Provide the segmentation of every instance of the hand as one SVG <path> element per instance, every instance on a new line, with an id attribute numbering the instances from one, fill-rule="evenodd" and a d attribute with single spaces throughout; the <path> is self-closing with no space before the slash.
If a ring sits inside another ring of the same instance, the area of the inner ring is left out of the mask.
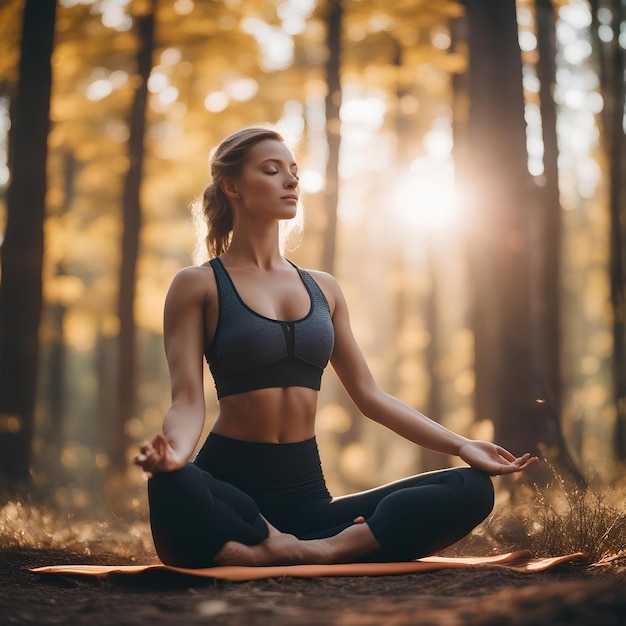
<path id="1" fill-rule="evenodd" d="M 517 458 L 507 450 L 491 442 L 476 440 L 470 440 L 461 446 L 459 453 L 460 458 L 474 468 L 481 470 L 489 475 L 495 475 L 508 474 L 522 471 L 538 462 L 538 458 L 527 453 Z"/>
<path id="2" fill-rule="evenodd" d="M 143 469 L 146 473 L 151 474 L 159 472 L 168 472 L 180 469 L 186 465 L 188 459 L 183 459 L 180 454 L 173 449 L 162 434 L 157 434 L 152 440 L 141 445 L 139 454 L 135 456 L 134 462 Z"/>

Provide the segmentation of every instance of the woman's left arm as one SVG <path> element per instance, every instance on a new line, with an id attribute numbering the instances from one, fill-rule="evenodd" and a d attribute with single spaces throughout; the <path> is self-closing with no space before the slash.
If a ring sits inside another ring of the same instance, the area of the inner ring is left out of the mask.
<path id="1" fill-rule="evenodd" d="M 327 274 L 316 275 L 328 296 L 335 332 L 335 343 L 331 362 L 342 384 L 360 411 L 369 418 L 397 433 L 404 438 L 426 448 L 445 454 L 458 456 L 470 465 L 491 475 L 518 472 L 537 462 L 537 458 L 527 453 L 517 458 L 504 448 L 490 442 L 468 439 L 444 427 L 398 399 L 384 392 L 375 381 L 352 332 L 347 304 L 339 286 L 333 277 Z"/>

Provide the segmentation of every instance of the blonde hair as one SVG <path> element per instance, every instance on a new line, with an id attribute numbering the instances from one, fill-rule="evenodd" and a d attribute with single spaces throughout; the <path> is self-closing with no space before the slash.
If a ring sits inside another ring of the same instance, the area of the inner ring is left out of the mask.
<path id="1" fill-rule="evenodd" d="M 233 133 L 221 142 L 211 155 L 210 170 L 212 181 L 204 190 L 201 199 L 191 207 L 199 240 L 194 255 L 196 261 L 205 260 L 208 252 L 209 257 L 219 256 L 228 249 L 232 237 L 233 225 L 233 210 L 222 186 L 224 179 L 230 177 L 235 178 L 239 176 L 251 148 L 263 140 L 275 140 L 285 144 L 284 138 L 276 130 L 260 127 L 249 127 Z M 299 210 L 300 219 L 295 218 L 295 226 L 301 231 L 302 218 Z M 285 230 L 281 222 L 281 233 Z"/>

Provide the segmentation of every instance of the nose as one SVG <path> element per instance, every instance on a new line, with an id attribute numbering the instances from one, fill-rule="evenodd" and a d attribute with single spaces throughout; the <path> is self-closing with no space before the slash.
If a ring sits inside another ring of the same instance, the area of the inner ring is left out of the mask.
<path id="1" fill-rule="evenodd" d="M 298 184 L 299 182 L 296 176 L 290 173 L 285 185 L 288 188 L 295 188 Z"/>

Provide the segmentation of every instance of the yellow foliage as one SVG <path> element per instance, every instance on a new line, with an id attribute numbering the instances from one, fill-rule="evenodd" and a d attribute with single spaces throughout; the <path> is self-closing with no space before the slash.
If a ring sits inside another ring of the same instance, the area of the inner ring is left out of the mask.
<path id="1" fill-rule="evenodd" d="M 451 282 L 453 272 L 468 261 L 449 243 L 418 231 L 392 211 L 398 174 L 427 153 L 426 135 L 451 116 L 451 76 L 467 70 L 467 52 L 462 44 L 448 49 L 450 20 L 463 14 L 463 3 L 440 0 L 366 0 L 345 4 L 342 79 L 344 101 L 374 98 L 382 102 L 381 127 L 368 132 L 368 114 L 348 123 L 331 120 L 329 130 L 342 134 L 342 168 L 337 271 L 351 308 L 354 331 L 376 377 L 394 386 L 393 392 L 418 407 L 426 404 L 433 383 L 440 385 L 443 421 L 455 430 L 491 439 L 494 424 L 484 420 L 473 425 L 472 397 L 475 390 L 474 337 L 467 324 L 470 307 L 466 277 Z M 186 206 L 207 184 L 209 150 L 226 134 L 244 125 L 280 121 L 288 101 L 302 106 L 301 162 L 311 163 L 323 179 L 326 155 L 324 110 L 326 46 L 325 3 L 317 3 L 302 32 L 292 37 L 296 49 L 291 66 L 278 72 L 266 72 L 260 65 L 262 47 L 253 34 L 243 31 L 243 20 L 253 16 L 275 26 L 280 22 L 275 3 L 258 0 L 247 2 L 197 2 L 186 5 L 159 2 L 157 18 L 158 47 L 153 60 L 177 97 L 164 102 L 155 91 L 150 95 L 141 198 L 143 219 L 135 306 L 136 320 L 145 335 L 162 333 L 162 307 L 169 282 L 179 268 L 190 263 L 194 237 Z M 121 194 L 128 165 L 128 115 L 135 78 L 136 31 L 120 32 L 105 26 L 91 5 L 59 6 L 53 65 L 54 77 L 49 144 L 50 181 L 47 195 L 45 303 L 67 306 L 64 331 L 68 347 L 89 363 L 100 335 L 113 340 L 119 333 L 117 306 L 121 232 Z M 608 364 L 612 348 L 609 302 L 606 189 L 586 201 L 578 195 L 576 176 L 568 172 L 562 179 L 568 210 L 564 212 L 563 286 L 568 306 L 564 309 L 567 422 L 579 420 L 585 440 L 585 459 L 605 456 L 615 415 L 610 396 Z M 19 50 L 20 0 L 7 0 L 0 8 L 0 78 L 14 84 Z M 307 198 L 307 241 L 299 252 L 310 266 L 319 267 L 320 244 L 327 221 L 323 189 Z M 138 418 L 126 426 L 134 438 L 157 426 L 168 398 L 166 381 L 158 380 L 155 389 L 143 390 Z M 357 442 L 346 449 L 339 464 L 351 481 L 377 480 L 373 464 L 367 464 L 370 443 Z M 349 433 L 353 421 L 347 409 L 334 402 L 320 408 L 318 428 L 329 437 Z M 228 86 L 247 78 L 259 86 L 249 101 L 238 101 Z M 62 461 L 74 469 L 87 453 L 74 441 L 63 450 Z M 411 464 L 402 453 L 387 456 L 385 472 L 400 471 Z M 204 100 L 215 91 L 228 96 L 224 110 L 209 112 Z M 111 83 L 108 95 L 89 100 L 90 86 L 100 80 Z M 92 402 L 89 392 L 71 388 L 76 407 Z M 150 8 L 148 0 L 133 0 L 132 11 L 136 17 Z M 437 297 L 434 328 L 427 327 L 426 310 Z M 66 492 L 66 502 L 82 501 L 83 494 Z M 103 470 L 110 461 L 100 452 L 95 464 Z M 587 176 L 593 169 L 590 159 L 578 165 Z M 147 350 L 143 336 L 138 341 L 139 351 Z M 456 104 L 466 96 L 457 92 Z"/>

